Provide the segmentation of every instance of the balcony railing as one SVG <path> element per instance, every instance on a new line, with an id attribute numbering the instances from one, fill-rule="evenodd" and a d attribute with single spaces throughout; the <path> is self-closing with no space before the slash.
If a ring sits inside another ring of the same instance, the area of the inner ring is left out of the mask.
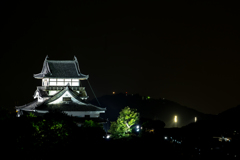
<path id="1" fill-rule="evenodd" d="M 44 91 L 58 90 L 62 90 L 65 86 L 38 86 L 37 88 Z M 73 86 L 69 86 L 72 90 L 77 91 L 85 91 L 85 87 Z"/>
<path id="2" fill-rule="evenodd" d="M 67 86 L 37 86 L 38 89 L 45 91 L 47 91 L 48 94 L 48 91 L 59 91 L 63 89 L 63 88 Z M 69 86 L 72 90 L 77 91 L 79 91 L 77 92 L 81 95 L 79 96 L 86 97 L 87 97 L 87 92 L 85 91 L 85 87 L 73 86 Z"/>

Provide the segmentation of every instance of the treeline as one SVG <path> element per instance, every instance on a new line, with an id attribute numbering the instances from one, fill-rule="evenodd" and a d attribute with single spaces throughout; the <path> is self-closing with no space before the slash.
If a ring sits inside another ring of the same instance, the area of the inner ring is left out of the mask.
<path id="1" fill-rule="evenodd" d="M 172 147 L 168 143 L 164 142 L 161 132 L 165 124 L 163 122 L 140 118 L 139 124 L 142 128 L 139 133 L 127 138 L 117 139 L 106 139 L 102 137 L 106 135 L 103 126 L 90 120 L 85 122 L 81 127 L 77 127 L 75 119 L 57 111 L 52 111 L 42 116 L 35 116 L 34 114 L 24 115 L 20 117 L 16 117 L 16 114 L 12 113 L 12 114 L 5 110 L 0 110 L 1 120 L 0 119 L 1 133 L 1 145 L 3 149 L 1 153 L 11 159 L 16 158 L 36 160 L 35 159 L 69 158 L 74 158 L 88 155 L 91 158 L 100 158 L 104 153 L 106 157 L 112 154 L 119 154 L 118 157 L 141 157 L 143 154 L 148 156 L 148 151 L 152 152 L 149 156 L 157 155 L 161 151 L 157 151 L 157 148 L 163 150 L 162 154 L 166 154 L 174 151 Z M 154 129 L 154 133 L 149 131 Z M 158 147 L 154 146 L 157 142 Z M 170 156 L 175 156 L 178 154 L 172 155 Z M 126 150 L 126 152 L 122 150 Z"/>
<path id="2" fill-rule="evenodd" d="M 75 153 L 80 152 L 76 150 L 81 150 L 81 152 L 86 152 L 89 144 L 94 143 L 101 143 L 104 141 L 103 137 L 105 133 L 102 126 L 90 120 L 88 121 L 86 120 L 82 127 L 78 127 L 75 119 L 57 111 L 52 111 L 42 116 L 35 116 L 34 114 L 24 115 L 20 117 L 16 117 L 16 114 L 11 114 L 7 111 L 2 109 L 0 111 L 1 118 L 0 122 L 1 132 L 1 145 L 4 150 L 0 153 L 13 153 L 8 155 L 9 159 L 15 158 L 24 157 L 24 159 L 42 159 L 43 157 L 50 156 L 60 157 L 67 154 L 71 152 Z"/>

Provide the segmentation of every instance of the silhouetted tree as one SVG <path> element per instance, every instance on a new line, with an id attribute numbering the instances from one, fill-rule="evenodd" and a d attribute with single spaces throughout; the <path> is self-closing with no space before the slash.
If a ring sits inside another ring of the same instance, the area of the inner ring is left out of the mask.
<path id="1" fill-rule="evenodd" d="M 145 119 L 141 119 L 142 127 L 142 132 L 144 135 L 144 132 L 150 132 L 157 133 L 157 134 L 161 132 L 161 130 L 165 127 L 165 123 L 163 121 L 159 120 Z"/>
<path id="2" fill-rule="evenodd" d="M 79 135 L 82 137 L 78 137 L 82 140 L 80 141 L 94 141 L 103 140 L 103 136 L 105 135 L 105 132 L 103 128 L 103 125 L 98 123 L 99 122 L 95 122 L 92 120 L 85 120 L 85 121 L 80 128 Z"/>

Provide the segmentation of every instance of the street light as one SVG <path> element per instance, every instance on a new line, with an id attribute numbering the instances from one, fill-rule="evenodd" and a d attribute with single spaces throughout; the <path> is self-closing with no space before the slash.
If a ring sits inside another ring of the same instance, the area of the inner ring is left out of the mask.
<path id="1" fill-rule="evenodd" d="M 175 123 L 177 128 L 177 116 L 174 117 L 174 121 Z"/>
<path id="2" fill-rule="evenodd" d="M 136 126 L 136 131 L 139 132 L 139 125 Z"/>
<path id="3" fill-rule="evenodd" d="M 177 122 L 177 116 L 174 117 L 174 122 Z"/>

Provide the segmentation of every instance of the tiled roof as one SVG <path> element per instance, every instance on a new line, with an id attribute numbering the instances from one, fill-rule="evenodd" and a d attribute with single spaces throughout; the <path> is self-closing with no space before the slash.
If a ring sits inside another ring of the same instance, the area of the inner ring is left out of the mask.
<path id="1" fill-rule="evenodd" d="M 32 110 L 34 110 L 34 109 L 44 103 L 42 102 L 38 102 L 38 100 L 36 100 L 34 101 L 29 103 L 21 106 L 15 106 L 16 109 Z"/>
<path id="2" fill-rule="evenodd" d="M 97 106 L 83 102 L 82 101 L 76 93 L 68 86 L 66 86 L 66 87 L 50 98 L 46 100 L 43 102 L 38 102 L 37 100 L 28 104 L 22 106 L 18 106 L 14 108 L 28 111 L 32 110 L 47 111 L 55 109 L 58 109 L 64 111 L 104 111 L 107 109 L 105 108 L 97 107 Z M 56 100 L 62 96 L 67 90 L 75 99 L 76 99 L 80 102 L 82 102 L 78 104 L 73 102 L 66 102 L 58 104 L 48 104 Z"/>
<path id="3" fill-rule="evenodd" d="M 67 91 L 69 91 L 69 92 L 73 97 L 79 101 L 82 101 L 77 92 L 73 91 L 67 84 L 67 86 L 53 96 L 46 101 L 45 100 L 45 104 L 46 104 L 50 103 L 54 101 L 60 97 Z"/>
<path id="4" fill-rule="evenodd" d="M 75 78 L 84 79 L 88 79 L 88 75 L 85 75 L 80 72 L 79 65 L 76 57 L 74 57 L 74 60 L 50 60 L 46 59 L 49 57 L 46 57 L 44 62 L 42 71 L 38 74 L 34 74 L 34 78 L 40 79 L 45 77 L 46 78 Z"/>
<path id="5" fill-rule="evenodd" d="M 90 104 L 82 105 L 71 102 L 69 103 L 63 104 L 65 103 L 58 104 L 54 104 L 48 105 L 50 104 L 44 104 L 36 108 L 36 110 L 48 111 L 51 110 L 57 109 L 63 111 L 105 111 L 105 109 L 104 108 L 100 108 Z"/>
<path id="6" fill-rule="evenodd" d="M 35 97 L 36 93 L 39 92 L 39 96 L 44 97 L 49 97 L 49 94 L 48 96 L 47 92 L 37 88 L 37 89 L 34 93 L 33 97 Z"/>

